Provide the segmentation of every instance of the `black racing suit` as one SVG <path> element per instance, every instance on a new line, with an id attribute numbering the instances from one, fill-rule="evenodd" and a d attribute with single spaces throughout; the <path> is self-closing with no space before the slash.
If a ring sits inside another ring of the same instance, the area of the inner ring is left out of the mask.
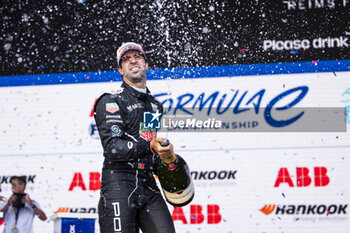
<path id="1" fill-rule="evenodd" d="M 147 88 L 147 94 L 140 92 L 123 82 L 120 90 L 113 94 L 104 94 L 97 100 L 94 110 L 94 116 L 104 151 L 105 158 L 102 171 L 102 177 L 101 196 L 99 204 L 99 220 L 101 233 L 138 233 L 140 227 L 144 233 L 174 233 L 175 231 L 172 219 L 166 204 L 157 186 L 153 176 L 156 172 L 159 161 L 159 156 L 153 153 L 150 148 L 150 141 L 156 137 L 156 131 L 149 131 L 143 128 L 143 118 L 144 112 L 163 112 L 163 107 L 150 93 Z"/>

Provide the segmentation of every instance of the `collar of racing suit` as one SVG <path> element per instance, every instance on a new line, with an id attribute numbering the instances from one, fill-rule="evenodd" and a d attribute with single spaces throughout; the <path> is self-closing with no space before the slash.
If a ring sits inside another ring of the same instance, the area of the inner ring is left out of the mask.
<path id="1" fill-rule="evenodd" d="M 140 92 L 133 88 L 129 85 L 127 83 L 123 82 L 121 86 L 126 89 L 134 96 L 138 99 L 146 99 L 148 95 L 152 95 L 151 94 L 148 88 L 145 89 L 147 89 L 147 93 L 144 93 Z"/>

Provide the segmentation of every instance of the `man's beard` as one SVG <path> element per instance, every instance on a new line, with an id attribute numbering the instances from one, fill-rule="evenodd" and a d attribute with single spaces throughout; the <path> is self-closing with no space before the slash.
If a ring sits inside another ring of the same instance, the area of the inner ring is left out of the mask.
<path id="1" fill-rule="evenodd" d="M 136 76 L 127 77 L 129 81 L 132 81 L 130 82 L 137 84 L 135 83 L 139 83 L 141 82 L 145 79 L 146 75 L 147 74 L 144 73 L 140 74 Z"/>

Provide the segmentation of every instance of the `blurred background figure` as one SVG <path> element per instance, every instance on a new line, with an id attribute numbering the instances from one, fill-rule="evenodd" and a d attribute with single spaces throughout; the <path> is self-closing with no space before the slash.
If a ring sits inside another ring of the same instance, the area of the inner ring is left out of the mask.
<path id="1" fill-rule="evenodd" d="M 19 233 L 17 232 L 33 233 L 33 219 L 36 214 L 41 220 L 45 221 L 47 218 L 45 214 L 41 209 L 38 202 L 31 199 L 27 193 L 25 193 L 26 183 L 26 178 L 23 176 L 13 176 L 10 180 L 12 187 L 13 194 L 5 201 L 0 204 L 0 211 L 4 213 L 4 233 Z"/>

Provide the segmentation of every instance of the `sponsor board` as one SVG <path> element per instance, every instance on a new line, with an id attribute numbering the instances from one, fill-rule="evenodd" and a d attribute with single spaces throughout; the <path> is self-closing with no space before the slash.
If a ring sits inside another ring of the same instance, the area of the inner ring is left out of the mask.
<path id="1" fill-rule="evenodd" d="M 349 216 L 348 215 L 348 204 L 291 204 L 285 205 L 267 204 L 262 208 L 258 210 L 265 215 L 272 216 L 277 216 L 277 218 L 286 217 L 291 217 L 295 221 L 310 221 L 314 223 L 317 222 L 325 222 L 323 221 L 335 222 L 348 221 Z"/>
<path id="2" fill-rule="evenodd" d="M 294 184 L 292 178 L 292 177 L 289 173 L 287 168 L 281 168 L 278 173 L 278 175 L 275 182 L 274 187 L 279 187 L 282 183 L 286 183 L 290 187 L 306 187 L 310 185 L 313 181 L 309 174 L 310 170 L 306 167 L 297 167 L 296 170 L 296 180 Z M 314 186 L 316 187 L 320 187 L 327 186 L 330 182 L 330 178 L 327 174 L 327 168 L 325 167 L 314 167 Z"/>
<path id="3" fill-rule="evenodd" d="M 348 7 L 350 4 L 349 0 L 321 0 L 323 1 L 315 0 L 311 0 L 307 1 L 301 0 L 285 0 L 283 1 L 282 1 L 287 10 L 303 10 L 301 11 L 316 9 L 327 9 L 344 8 Z"/>
<path id="4" fill-rule="evenodd" d="M 349 181 L 348 171 L 349 165 L 350 136 L 348 132 L 304 132 L 300 133 L 292 132 L 275 133 L 257 132 L 236 133 L 232 132 L 204 132 L 199 133 L 187 132 L 158 132 L 158 136 L 168 137 L 174 145 L 175 152 L 184 157 L 189 164 L 196 191 L 193 201 L 187 206 L 180 208 L 168 206 L 178 232 L 211 232 L 234 232 L 239 228 L 243 232 L 274 232 L 282 230 L 286 232 L 306 232 L 309 228 L 316 232 L 327 232 L 327 228 L 338 232 L 343 232 L 350 227 L 348 219 Z M 1 107 L 0 179 L 2 191 L 0 195 L 9 197 L 11 193 L 9 178 L 13 175 L 27 175 L 27 191 L 34 200 L 38 201 L 48 216 L 57 212 L 84 212 L 91 213 L 97 209 L 101 184 L 101 172 L 103 160 L 102 149 L 91 111 L 95 101 L 105 90 L 119 87 L 120 82 L 111 83 L 40 86 L 12 87 L 0 88 L 0 94 L 7 97 L 0 99 Z M 164 105 L 166 111 L 184 115 L 194 106 L 207 113 L 210 108 L 209 117 L 219 105 L 233 116 L 229 121 L 246 128 L 258 126 L 235 120 L 234 116 L 245 114 L 241 110 L 248 108 L 253 112 L 275 101 L 277 107 L 284 107 L 298 98 L 297 104 L 293 107 L 345 107 L 344 121 L 349 121 L 350 85 L 348 71 L 336 73 L 313 73 L 267 76 L 249 76 L 243 77 L 149 81 L 148 87 Z M 34 223 L 35 232 L 47 233 L 46 229 L 53 229 L 53 222 L 42 222 L 36 219 Z M 280 98 L 282 94 L 299 87 L 307 87 L 306 95 L 300 96 L 301 91 L 292 93 L 284 98 Z M 140 125 L 140 133 L 146 138 L 150 139 L 155 136 L 155 132 Z M 109 106 L 110 111 L 117 110 L 116 106 Z M 122 120 L 106 116 L 106 120 Z M 117 136 L 119 130 L 113 129 Z M 237 114 L 232 114 L 236 107 Z M 307 220 L 311 217 L 318 220 Z M 136 107 L 131 105 L 130 111 Z"/>
<path id="5" fill-rule="evenodd" d="M 332 37 L 323 38 L 319 37 L 319 38 L 310 39 L 292 40 L 264 40 L 263 43 L 263 50 L 266 51 L 273 50 L 271 51 L 293 50 L 300 50 L 298 49 L 306 50 L 311 48 L 316 49 L 332 48 L 336 47 L 341 48 L 348 48 L 349 44 L 348 37 L 344 36 L 339 36 L 341 37 L 330 38 Z"/>
<path id="6" fill-rule="evenodd" d="M 321 223 L 340 231 L 349 223 L 344 218 L 348 218 L 347 201 L 349 197 L 347 187 L 344 183 L 348 182 L 349 177 L 344 177 L 348 168 L 348 148 L 332 148 L 332 158 L 329 157 L 329 150 L 320 148 L 316 149 L 298 148 L 257 148 L 253 149 L 225 148 L 205 151 L 188 147 L 176 150 L 185 157 L 191 170 L 196 192 L 194 200 L 187 206 L 180 208 L 169 206 L 177 231 L 196 232 L 199 226 L 203 232 L 230 232 L 236 227 L 247 228 L 246 232 L 252 231 L 256 227 L 247 227 L 257 222 L 261 229 L 267 232 L 273 231 L 277 225 L 287 229 L 294 229 L 296 223 L 306 228 L 311 228 L 318 232 L 323 232 L 322 227 L 315 223 Z M 96 210 L 99 197 L 102 158 L 102 154 L 65 154 L 61 155 L 28 156 L 2 157 L 2 161 L 7 165 L 0 168 L 5 173 L 0 177 L 10 177 L 19 160 L 23 162 L 21 166 L 22 174 L 31 177 L 34 183 L 28 183 L 27 191 L 33 199 L 38 201 L 49 216 L 57 212 L 76 213 L 92 213 Z M 294 185 L 292 188 L 287 182 L 280 183 L 278 187 L 274 187 L 276 180 L 280 178 L 279 173 L 283 167 L 287 169 Z M 328 177 L 330 181 L 327 185 L 317 186 L 316 182 L 315 169 L 320 170 L 323 178 Z M 35 219 L 35 230 L 39 232 L 41 228 L 51 229 L 53 222 L 42 222 Z M 1 195 L 7 196 L 11 195 L 10 184 L 3 182 Z M 269 204 L 276 206 L 268 216 L 258 210 Z M 307 180 L 308 176 L 312 181 L 309 185 L 297 186 L 297 179 Z M 296 207 L 294 213 L 291 205 L 301 205 L 310 206 L 309 216 L 307 210 L 303 215 L 303 207 Z M 303 175 L 297 175 L 296 167 L 303 168 Z M 322 167 L 327 168 L 327 172 L 322 172 Z M 335 213 L 333 205 L 338 205 Z M 276 214 L 277 206 L 281 209 Z M 306 167 L 310 173 L 304 172 Z M 315 222 L 309 218 L 316 218 Z M 36 171 L 35 174 L 29 171 Z"/>

